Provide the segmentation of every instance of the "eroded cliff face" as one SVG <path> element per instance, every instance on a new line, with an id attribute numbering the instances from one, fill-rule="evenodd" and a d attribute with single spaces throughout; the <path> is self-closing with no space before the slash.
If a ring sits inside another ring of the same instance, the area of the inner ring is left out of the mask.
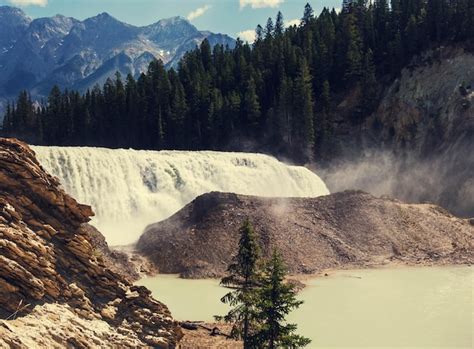
<path id="1" fill-rule="evenodd" d="M 174 348 L 181 334 L 169 311 L 165 305 L 153 299 L 146 288 L 133 286 L 126 278 L 111 269 L 108 261 L 99 250 L 92 245 L 93 238 L 86 224 L 93 213 L 90 207 L 79 204 L 61 189 L 57 180 L 46 173 L 35 158 L 34 152 L 26 145 L 15 140 L 0 139 L 0 320 L 0 347 L 101 347 L 149 346 L 163 348 Z"/>
<path id="2" fill-rule="evenodd" d="M 410 150 L 414 155 L 425 156 L 437 152 L 443 152 L 449 150 L 459 142 L 469 141 L 474 142 L 472 139 L 467 139 L 474 129 L 474 54 L 460 47 L 441 47 L 433 51 L 429 51 L 415 58 L 409 66 L 402 70 L 400 77 L 395 80 L 386 92 L 377 110 L 367 122 L 367 126 L 378 122 L 381 128 L 379 136 L 383 143 L 399 151 Z"/>
<path id="3" fill-rule="evenodd" d="M 360 125 L 352 126 L 343 125 L 336 129 L 338 145 L 341 149 L 341 156 L 328 167 L 323 177 L 331 192 L 353 189 L 360 189 L 377 195 L 389 195 L 405 201 L 414 202 L 430 201 L 440 205 L 457 215 L 468 217 L 474 216 L 474 180 L 472 174 L 474 170 L 474 128 L 474 54 L 463 47 L 448 46 L 429 51 L 413 59 L 412 63 L 402 71 L 399 77 L 383 91 L 381 101 L 374 113 Z M 351 98 L 346 98 L 337 113 L 349 113 L 358 107 L 358 99 L 349 108 Z"/>
<path id="4" fill-rule="evenodd" d="M 468 220 L 456 218 L 438 206 L 426 204 L 411 205 L 387 198 L 378 198 L 363 192 L 349 191 L 316 198 L 264 198 L 223 193 L 211 193 L 202 195 L 167 220 L 149 226 L 138 242 L 137 248 L 152 260 L 162 273 L 179 273 L 183 276 L 197 278 L 222 276 L 237 250 L 240 227 L 245 218 L 249 218 L 257 232 L 263 253 L 269 257 L 275 247 L 280 250 L 291 273 L 295 274 L 316 273 L 325 269 L 340 268 L 356 268 L 395 263 L 418 265 L 474 263 L 473 245 L 474 227 Z"/>

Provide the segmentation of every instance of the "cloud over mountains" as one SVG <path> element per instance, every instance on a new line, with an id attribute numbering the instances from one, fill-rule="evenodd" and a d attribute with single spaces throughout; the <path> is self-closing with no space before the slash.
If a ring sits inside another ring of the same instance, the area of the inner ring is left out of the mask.
<path id="1" fill-rule="evenodd" d="M 12 5 L 21 6 L 28 6 L 32 5 L 44 7 L 48 4 L 48 0 L 9 0 L 9 1 Z"/>

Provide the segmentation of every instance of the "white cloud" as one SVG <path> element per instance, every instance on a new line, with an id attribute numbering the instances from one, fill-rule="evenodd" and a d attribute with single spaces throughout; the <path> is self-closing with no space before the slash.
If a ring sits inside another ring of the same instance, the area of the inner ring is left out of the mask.
<path id="1" fill-rule="evenodd" d="M 335 8 L 334 8 L 336 12 L 336 13 L 340 13 L 342 9 L 341 7 L 337 7 Z"/>
<path id="2" fill-rule="evenodd" d="M 48 0 L 9 0 L 10 3 L 17 6 L 27 6 L 32 5 L 44 7 L 48 4 Z"/>
<path id="3" fill-rule="evenodd" d="M 246 30 L 238 33 L 237 32 L 237 36 L 245 42 L 253 43 L 254 42 L 256 38 L 256 34 L 255 30 Z"/>
<path id="4" fill-rule="evenodd" d="M 213 6 L 207 5 L 204 6 L 199 8 L 193 11 L 188 14 L 187 19 L 190 21 L 203 15 Z"/>
<path id="5" fill-rule="evenodd" d="M 288 27 L 295 26 L 293 25 L 299 26 L 301 22 L 301 20 L 299 19 L 291 19 L 293 20 L 289 20 L 285 21 L 285 26 Z"/>
<path id="6" fill-rule="evenodd" d="M 267 7 L 273 8 L 277 7 L 285 1 L 286 0 L 239 0 L 240 2 L 240 7 L 241 9 L 247 6 L 249 6 L 254 9 L 259 8 L 269 8 Z"/>

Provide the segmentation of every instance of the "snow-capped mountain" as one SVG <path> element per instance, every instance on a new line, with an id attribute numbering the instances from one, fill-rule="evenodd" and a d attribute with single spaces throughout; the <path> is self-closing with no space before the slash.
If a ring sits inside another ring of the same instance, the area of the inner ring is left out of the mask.
<path id="1" fill-rule="evenodd" d="M 216 34 L 199 30 L 185 19 L 178 17 L 164 19 L 146 27 L 138 27 L 124 23 L 105 13 L 81 21 L 60 15 L 48 18 L 31 19 L 20 9 L 7 6 L 0 6 L 0 100 L 15 97 L 20 90 L 27 89 L 35 96 L 46 96 L 54 83 L 62 87 L 84 90 L 98 83 L 102 84 L 108 77 L 113 76 L 117 70 L 124 75 L 130 73 L 137 75 L 146 70 L 150 61 L 155 58 L 160 59 L 169 66 L 175 65 L 185 52 L 194 48 L 206 38 L 210 41 L 211 45 L 220 44 L 234 46 L 235 40 L 226 35 Z"/>

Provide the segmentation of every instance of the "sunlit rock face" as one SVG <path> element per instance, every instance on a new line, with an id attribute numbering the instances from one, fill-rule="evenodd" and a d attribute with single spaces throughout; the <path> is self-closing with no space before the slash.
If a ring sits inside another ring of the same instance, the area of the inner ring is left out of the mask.
<path id="1" fill-rule="evenodd" d="M 126 347 L 133 343 L 136 347 L 151 346 L 166 348 L 174 347 L 180 337 L 180 333 L 166 306 L 152 298 L 146 288 L 133 286 L 127 279 L 112 270 L 101 252 L 94 245 L 93 239 L 86 224 L 93 213 L 89 206 L 79 204 L 61 189 L 58 180 L 47 174 L 36 159 L 33 151 L 25 144 L 15 140 L 0 138 L 0 319 L 8 321 L 0 321 L 0 347 L 36 347 L 43 343 L 45 347 L 94 347 L 106 339 L 111 347 Z M 96 332 L 98 339 L 87 336 L 74 336 L 90 324 L 103 330 Z M 14 318 L 29 316 L 23 321 L 11 322 Z M 29 329 L 25 334 L 26 323 Z M 56 303 L 57 307 L 48 307 Z"/>
<path id="2" fill-rule="evenodd" d="M 59 178 L 66 191 L 81 201 L 92 206 L 96 214 L 92 222 L 106 237 L 110 245 L 121 245 L 135 242 L 148 224 L 167 218 L 198 196 L 204 193 L 215 191 L 270 197 L 315 197 L 329 194 L 327 187 L 317 175 L 306 168 L 286 165 L 272 157 L 260 154 L 212 152 L 156 151 L 114 150 L 102 148 L 78 147 L 33 147 L 40 162 L 51 173 Z"/>

